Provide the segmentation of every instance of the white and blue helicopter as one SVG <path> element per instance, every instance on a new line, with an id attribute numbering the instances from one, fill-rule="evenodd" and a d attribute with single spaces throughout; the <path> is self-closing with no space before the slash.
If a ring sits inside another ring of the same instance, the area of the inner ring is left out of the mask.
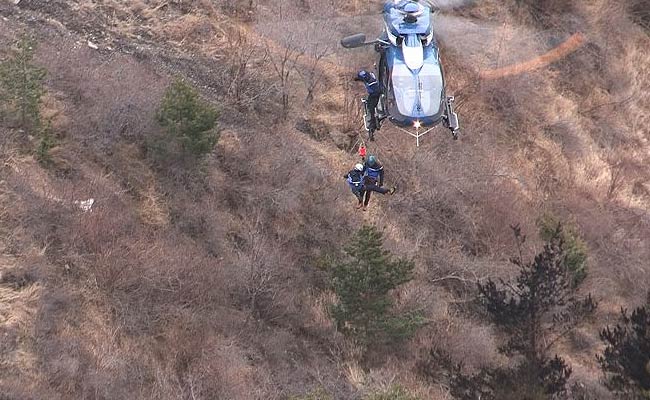
<path id="1" fill-rule="evenodd" d="M 332 38 L 345 36 L 340 42 L 344 55 L 335 50 L 337 65 L 343 65 L 346 76 L 361 63 L 366 62 L 365 54 L 351 58 L 348 49 L 374 46 L 376 74 L 384 89 L 377 107 L 378 118 L 391 121 L 396 128 L 415 137 L 418 145 L 421 137 L 441 124 L 449 130 L 454 138 L 458 137 L 460 126 L 455 108 L 462 107 L 461 101 L 454 103 L 454 97 L 448 95 L 439 50 L 438 40 L 454 52 L 462 55 L 464 73 L 470 72 L 476 76 L 476 81 L 506 78 L 540 69 L 569 54 L 586 41 L 568 25 L 539 30 L 532 26 L 483 19 L 468 11 L 481 5 L 477 0 L 374 0 L 353 3 L 362 5 L 351 7 L 358 13 L 344 12 L 331 7 L 331 3 L 320 0 L 277 0 L 277 3 L 302 4 L 299 7 L 269 8 L 266 15 L 255 23 L 256 30 L 289 50 L 313 48 L 313 60 L 318 60 L 318 49 L 331 49 Z M 376 39 L 367 41 L 365 34 L 348 35 L 363 29 L 382 30 Z M 466 82 L 456 93 L 471 91 L 474 83 Z M 369 113 L 365 107 L 365 126 L 369 126 Z M 375 3 L 381 3 L 380 9 L 376 9 Z"/>
<path id="2" fill-rule="evenodd" d="M 453 138 L 457 140 L 460 126 L 458 116 L 454 111 L 454 97 L 446 94 L 445 80 L 438 47 L 434 35 L 432 20 L 433 7 L 429 4 L 414 0 L 388 0 L 384 5 L 383 12 L 384 28 L 377 39 L 367 42 L 365 34 L 357 34 L 343 38 L 340 44 L 346 48 L 356 48 L 364 46 L 374 45 L 379 57 L 377 65 L 378 78 L 384 89 L 377 108 L 379 120 L 386 118 L 402 130 L 416 138 L 418 146 L 420 137 L 429 132 L 436 126 L 442 124 L 451 131 Z M 367 131 L 371 111 L 364 105 L 364 122 Z"/>

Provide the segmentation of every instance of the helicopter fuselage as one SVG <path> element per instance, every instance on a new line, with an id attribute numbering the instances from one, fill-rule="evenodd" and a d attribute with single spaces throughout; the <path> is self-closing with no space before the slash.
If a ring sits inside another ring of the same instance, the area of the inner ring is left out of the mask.
<path id="1" fill-rule="evenodd" d="M 439 49 L 435 40 L 431 15 L 432 11 L 431 7 L 416 1 L 394 0 L 385 2 L 383 14 L 384 30 L 376 40 L 367 43 L 365 34 L 356 34 L 341 39 L 341 45 L 346 48 L 354 48 L 373 45 L 379 54 L 378 71 L 379 78 L 384 88 L 384 93 L 377 108 L 394 124 L 401 127 L 415 127 L 415 134 L 408 133 L 418 138 L 432 129 L 427 129 L 424 133 L 420 133 L 420 127 L 432 127 L 442 122 L 451 132 L 455 140 L 458 136 L 459 124 L 458 117 L 454 110 L 454 98 L 446 95 L 444 76 L 439 54 Z"/>
<path id="2" fill-rule="evenodd" d="M 415 73 L 406 66 L 401 49 L 389 45 L 385 49 L 381 50 L 378 67 L 379 71 L 379 78 L 385 88 L 384 107 L 389 116 L 389 120 L 399 126 L 411 126 L 417 121 L 423 126 L 432 126 L 441 122 L 445 113 L 445 97 L 443 72 L 437 59 L 437 49 L 430 47 L 423 48 L 424 58 L 424 65 Z"/>
<path id="3" fill-rule="evenodd" d="M 417 13 L 408 13 L 393 7 L 385 8 L 384 13 L 385 28 L 377 41 L 376 49 L 379 53 L 378 73 L 385 90 L 384 106 L 390 121 L 400 126 L 412 126 L 416 123 L 420 126 L 432 126 L 441 122 L 445 113 L 445 91 L 444 78 L 437 45 L 434 38 L 429 8 L 420 5 Z"/>

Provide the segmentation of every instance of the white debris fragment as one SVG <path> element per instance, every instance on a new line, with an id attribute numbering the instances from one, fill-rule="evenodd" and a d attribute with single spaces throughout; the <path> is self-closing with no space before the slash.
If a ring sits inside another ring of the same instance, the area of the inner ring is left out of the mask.
<path id="1" fill-rule="evenodd" d="M 74 203 L 80 207 L 84 212 L 91 212 L 95 200 L 91 198 L 91 199 L 80 201 L 74 201 Z"/>
<path id="2" fill-rule="evenodd" d="M 98 46 L 89 40 L 88 41 L 87 43 L 88 47 L 89 47 L 96 50 L 99 48 Z"/>

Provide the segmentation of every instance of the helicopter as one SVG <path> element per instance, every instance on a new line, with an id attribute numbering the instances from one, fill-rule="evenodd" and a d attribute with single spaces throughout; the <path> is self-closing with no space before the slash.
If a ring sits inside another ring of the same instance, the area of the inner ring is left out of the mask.
<path id="1" fill-rule="evenodd" d="M 440 125 L 447 127 L 456 138 L 460 129 L 458 116 L 454 110 L 463 106 L 458 97 L 448 96 L 439 51 L 439 42 L 462 56 L 463 73 L 470 73 L 474 81 L 463 84 L 464 101 L 477 87 L 477 82 L 507 79 L 541 70 L 581 48 L 590 41 L 585 35 L 569 26 L 556 26 L 541 30 L 528 24 L 487 20 L 472 14 L 468 10 L 480 8 L 482 3 L 475 0 L 396 0 L 363 2 L 353 13 L 343 12 L 320 0 L 304 0 L 305 7 L 273 8 L 263 9 L 266 13 L 254 23 L 254 28 L 266 42 L 285 50 L 280 55 L 303 54 L 309 68 L 321 63 L 322 70 L 348 75 L 352 67 L 357 68 L 360 59 L 350 56 L 350 50 L 374 47 L 376 75 L 385 87 L 377 108 L 379 119 L 391 121 L 393 126 L 418 139 Z M 365 34 L 352 34 L 364 29 L 380 32 L 376 39 L 367 42 Z M 405 62 L 414 58 L 418 61 L 422 60 L 422 67 L 411 69 Z M 363 103 L 364 123 L 368 127 L 369 113 Z"/>
<path id="2" fill-rule="evenodd" d="M 384 89 L 377 106 L 378 122 L 387 119 L 399 128 L 415 138 L 418 147 L 420 137 L 429 132 L 440 123 L 451 131 L 453 139 L 457 139 L 460 127 L 458 115 L 454 110 L 454 96 L 447 96 L 444 75 L 438 46 L 433 31 L 432 16 L 435 10 L 431 5 L 415 0 L 389 0 L 384 3 L 383 14 L 384 29 L 376 40 L 366 41 L 366 34 L 360 33 L 345 37 L 341 41 L 341 46 L 349 49 L 372 45 L 379 56 L 376 65 L 379 80 Z M 374 133 L 368 128 L 372 112 L 364 98 L 364 125 L 372 141 Z"/>

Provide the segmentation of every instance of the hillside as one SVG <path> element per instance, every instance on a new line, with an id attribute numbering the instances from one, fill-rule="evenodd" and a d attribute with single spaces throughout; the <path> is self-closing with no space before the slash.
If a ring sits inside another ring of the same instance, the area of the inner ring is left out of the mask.
<path id="1" fill-rule="evenodd" d="M 543 246 L 539 221 L 550 217 L 572 227 L 588 249 L 587 274 L 576 293 L 591 294 L 599 303 L 594 317 L 553 346 L 573 368 L 572 379 L 597 399 L 615 398 L 605 389 L 595 355 L 603 349 L 598 330 L 615 322 L 621 309 L 643 305 L 650 288 L 650 34 L 645 1 L 490 0 L 463 2 L 440 18 L 439 40 L 449 91 L 456 96 L 463 130 L 457 142 L 441 127 L 424 137 L 419 148 L 412 138 L 387 124 L 367 148 L 384 163 L 388 182 L 400 185 L 395 196 L 374 196 L 366 213 L 359 210 L 342 177 L 358 160 L 357 147 L 363 137 L 357 106 L 364 89 L 351 80 L 358 67 L 372 68 L 373 48 L 355 52 L 336 47 L 340 36 L 361 31 L 371 35 L 380 27 L 380 1 L 244 0 L 40 0 L 0 1 L 0 60 L 7 58 L 23 32 L 37 39 L 35 63 L 47 70 L 41 114 L 50 121 L 55 141 L 49 165 L 40 164 L 34 152 L 38 139 L 0 114 L 0 399 L 289 399 L 321 388 L 335 399 L 362 399 L 371 392 L 399 384 L 421 399 L 452 399 L 449 388 L 420 373 L 431 349 L 443 349 L 470 370 L 513 362 L 496 350 L 504 336 L 477 308 L 477 282 L 514 276 L 516 268 L 509 260 L 518 254 L 511 227 L 519 223 L 527 237 L 524 256 L 531 259 Z M 428 323 L 409 340 L 392 346 L 377 346 L 365 354 L 338 330 L 327 311 L 333 299 L 322 260 L 338 252 L 364 223 L 379 227 L 392 254 L 415 261 L 415 278 L 394 293 L 398 309 L 420 309 Z M 162 132 L 155 115 L 166 89 L 177 77 L 189 82 L 219 111 L 220 140 L 197 171 L 172 160 L 154 162 L 147 143 Z M 523 63 L 555 48 L 578 31 L 585 42 L 548 63 L 518 70 L 516 74 L 486 78 L 485 72 Z M 84 212 L 77 202 L 93 199 L 92 212 Z"/>

